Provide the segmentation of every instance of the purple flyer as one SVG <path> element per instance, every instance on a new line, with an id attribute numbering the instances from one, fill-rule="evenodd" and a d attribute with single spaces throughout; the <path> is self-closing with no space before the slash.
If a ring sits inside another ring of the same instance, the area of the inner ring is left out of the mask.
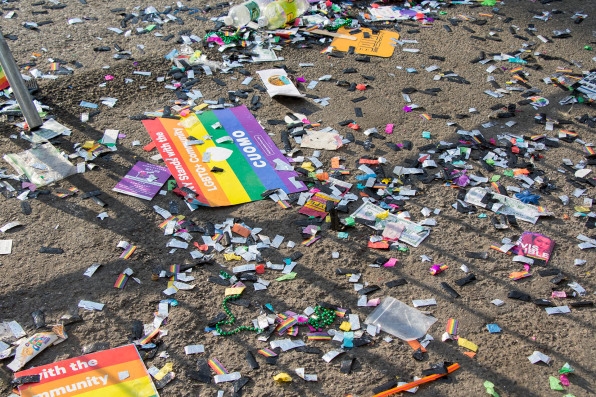
<path id="1" fill-rule="evenodd" d="M 132 168 L 124 177 L 113 189 L 114 191 L 147 200 L 151 200 L 159 191 L 167 180 L 172 176 L 167 167 L 161 166 L 139 161 Z"/>

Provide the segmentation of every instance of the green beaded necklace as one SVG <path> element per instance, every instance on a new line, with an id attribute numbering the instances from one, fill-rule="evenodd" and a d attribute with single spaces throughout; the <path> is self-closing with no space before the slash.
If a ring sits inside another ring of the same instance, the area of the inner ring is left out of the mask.
<path id="1" fill-rule="evenodd" d="M 235 323 L 236 318 L 228 306 L 228 302 L 231 300 L 239 299 L 242 294 L 237 294 L 225 297 L 222 304 L 224 311 L 228 317 L 228 319 L 220 321 L 214 325 L 218 334 L 222 336 L 230 336 L 238 333 L 242 331 L 249 331 L 259 333 L 263 332 L 264 330 L 260 328 L 248 326 L 239 326 L 229 331 L 222 330 L 221 325 L 231 325 Z M 318 305 L 314 309 L 313 315 L 306 321 L 297 323 L 297 325 L 304 325 L 308 324 L 317 329 L 326 327 L 332 324 L 337 316 L 333 309 L 327 309 Z"/>
<path id="2" fill-rule="evenodd" d="M 222 325 L 232 325 L 236 320 L 234 315 L 228 306 L 228 301 L 233 300 L 240 298 L 241 294 L 236 294 L 225 297 L 222 304 L 224 312 L 227 314 L 228 318 L 227 320 L 223 320 L 215 324 L 215 328 L 219 335 L 224 336 L 230 336 L 242 331 L 250 331 L 259 333 L 264 331 L 261 329 L 256 327 L 244 326 L 239 326 L 229 331 L 223 331 L 221 328 Z"/>

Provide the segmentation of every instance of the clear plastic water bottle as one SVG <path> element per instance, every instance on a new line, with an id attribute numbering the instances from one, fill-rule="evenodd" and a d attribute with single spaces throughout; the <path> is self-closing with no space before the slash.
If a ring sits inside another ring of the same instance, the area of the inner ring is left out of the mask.
<path id="1" fill-rule="evenodd" d="M 257 21 L 261 15 L 264 8 L 274 0 L 252 0 L 235 6 L 231 8 L 228 14 L 224 19 L 224 23 L 229 26 L 233 26 L 238 27 L 243 26 L 253 21 Z"/>
<path id="2" fill-rule="evenodd" d="M 262 16 L 258 20 L 260 26 L 265 26 L 270 29 L 275 29 L 283 27 L 285 24 L 290 22 L 299 17 L 309 10 L 311 5 L 308 0 L 276 0 L 265 7 L 262 12 Z"/>

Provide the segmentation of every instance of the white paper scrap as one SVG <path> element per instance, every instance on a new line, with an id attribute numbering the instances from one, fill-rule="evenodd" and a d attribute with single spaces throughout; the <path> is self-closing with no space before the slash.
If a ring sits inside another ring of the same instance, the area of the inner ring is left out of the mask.
<path id="1" fill-rule="evenodd" d="M 78 307 L 83 308 L 87 310 L 96 310 L 101 311 L 105 305 L 101 303 L 90 301 L 82 300 L 78 303 Z"/>
<path id="2" fill-rule="evenodd" d="M 188 345 L 184 347 L 185 353 L 186 354 L 188 355 L 193 354 L 203 353 L 205 352 L 204 347 L 205 346 L 200 344 L 198 345 Z"/>

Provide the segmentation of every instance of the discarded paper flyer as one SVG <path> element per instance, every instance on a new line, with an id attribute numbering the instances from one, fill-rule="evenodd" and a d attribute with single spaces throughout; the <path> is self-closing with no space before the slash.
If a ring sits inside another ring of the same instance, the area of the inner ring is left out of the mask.
<path id="1" fill-rule="evenodd" d="M 151 200 L 159 191 L 171 174 L 167 167 L 161 166 L 139 161 L 132 168 L 124 177 L 121 181 L 117 183 L 113 190 L 117 192 L 140 198 L 147 200 Z"/>
<path id="2" fill-rule="evenodd" d="M 270 97 L 279 96 L 304 97 L 304 94 L 300 93 L 288 76 L 284 69 L 269 69 L 267 70 L 257 71 L 265 86 Z"/>
<path id="3" fill-rule="evenodd" d="M 470 204 L 489 209 L 499 214 L 512 215 L 521 220 L 535 224 L 540 216 L 549 216 L 553 215 L 552 213 L 547 211 L 543 208 L 521 202 L 521 201 L 501 194 L 489 192 L 481 187 L 472 187 L 465 196 L 465 202 Z M 492 198 L 498 202 L 497 204 L 491 204 L 492 206 L 488 208 L 488 201 L 484 200 L 487 194 L 490 194 Z"/>
<path id="4" fill-rule="evenodd" d="M 371 221 L 370 227 L 376 230 L 383 230 L 388 226 L 393 230 L 399 229 L 401 233 L 396 236 L 398 240 L 416 247 L 430 234 L 430 229 L 422 226 L 414 222 L 401 218 L 394 214 L 389 213 L 380 207 L 368 201 L 358 208 L 352 215 L 353 218 L 358 218 L 367 221 Z"/>
<path id="5" fill-rule="evenodd" d="M 523 254 L 528 257 L 542 260 L 547 263 L 554 248 L 555 242 L 545 235 L 538 233 L 526 231 L 520 237 L 517 243 L 517 245 Z"/>
<path id="6" fill-rule="evenodd" d="M 121 397 L 137 396 L 142 397 L 157 397 L 158 393 L 135 346 L 131 344 L 125 346 L 97 352 L 17 372 L 14 377 L 19 377 L 31 375 L 40 375 L 40 382 L 24 384 L 18 387 L 22 397 L 47 396 L 75 396 L 98 397 L 102 396 Z"/>
<path id="7" fill-rule="evenodd" d="M 164 118 L 142 121 L 179 186 L 188 188 L 197 193 L 197 200 L 203 204 L 211 207 L 234 205 L 263 199 L 260 194 L 269 189 L 281 189 L 287 193 L 301 192 L 307 187 L 295 178 L 298 174 L 294 171 L 276 171 L 275 162 L 290 163 L 245 106 L 229 109 L 208 111 L 198 115 L 192 114 L 182 121 Z M 222 172 L 213 172 L 213 167 L 218 167 Z M 197 139 L 203 143 L 193 144 Z M 181 126 L 182 122 L 186 127 Z"/>

